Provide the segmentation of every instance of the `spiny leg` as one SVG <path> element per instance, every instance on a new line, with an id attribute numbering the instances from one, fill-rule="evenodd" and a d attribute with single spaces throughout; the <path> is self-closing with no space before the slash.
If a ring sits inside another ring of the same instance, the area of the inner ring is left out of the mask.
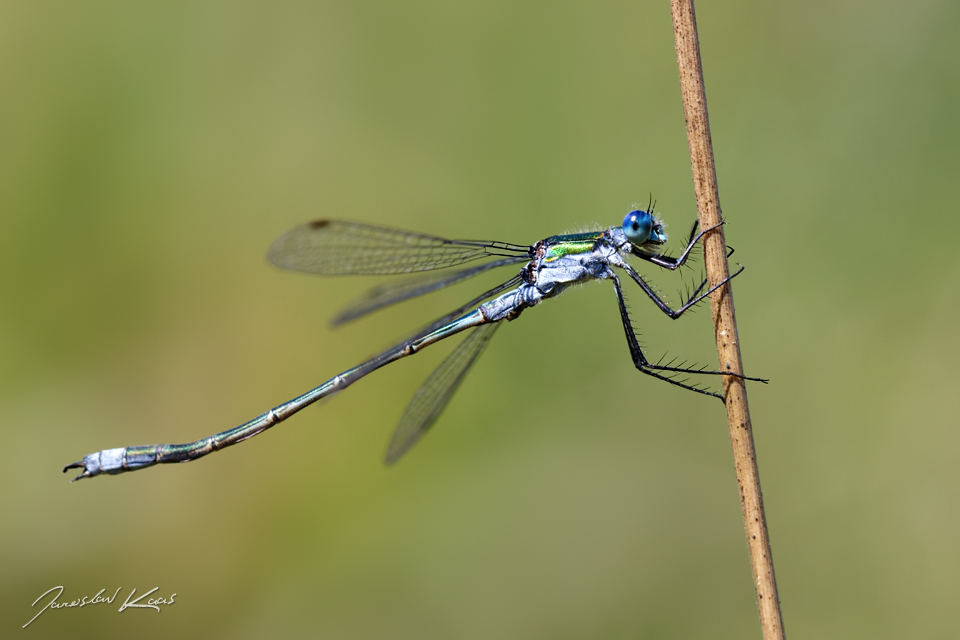
<path id="1" fill-rule="evenodd" d="M 712 371 L 662 365 L 649 362 L 642 352 L 630 319 L 619 278 L 615 274 L 611 274 L 617 296 L 621 318 L 631 356 L 636 367 L 641 372 L 665 381 L 676 386 L 703 394 L 723 399 L 721 394 L 713 392 L 688 384 L 683 380 L 679 380 L 656 372 L 660 371 L 678 373 L 712 375 L 727 375 L 753 381 L 769 382 L 763 379 L 747 377 L 733 372 Z"/>
<path id="2" fill-rule="evenodd" d="M 701 234 L 697 235 L 697 230 L 699 226 L 699 219 L 695 219 L 693 224 L 687 241 L 688 251 L 693 248 L 692 247 L 705 233 L 726 223 L 722 221 L 717 225 L 708 229 Z M 727 258 L 731 257 L 735 251 L 729 244 L 727 247 Z"/>
<path id="3" fill-rule="evenodd" d="M 664 255 L 652 255 L 639 252 L 633 252 L 637 257 L 667 269 L 672 270 L 676 270 L 685 264 L 690 256 L 692 250 L 705 234 L 716 229 L 725 224 L 723 221 L 698 233 L 699 220 L 694 222 L 687 245 L 679 257 L 675 258 Z"/>
<path id="4" fill-rule="evenodd" d="M 643 290 L 665 315 L 673 319 L 679 318 L 683 313 L 697 304 L 742 272 L 744 268 L 741 264 L 738 270 L 704 293 L 700 293 L 707 283 L 705 278 L 690 295 L 685 303 L 675 311 L 661 299 L 651 285 L 632 267 L 624 261 L 621 266 L 624 270 Z"/>

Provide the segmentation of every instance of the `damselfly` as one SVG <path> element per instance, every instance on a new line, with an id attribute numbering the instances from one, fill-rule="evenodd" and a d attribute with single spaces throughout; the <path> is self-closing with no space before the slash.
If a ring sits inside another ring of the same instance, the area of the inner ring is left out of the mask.
<path id="1" fill-rule="evenodd" d="M 686 374 L 746 377 L 732 372 L 679 367 L 649 361 L 641 350 L 625 304 L 621 281 L 614 268 L 622 270 L 669 318 L 676 319 L 730 279 L 707 290 L 704 279 L 678 308 L 673 310 L 626 260 L 629 255 L 672 271 L 684 265 L 698 241 L 714 228 L 699 231 L 695 223 L 684 251 L 676 259 L 661 252 L 668 236 L 648 205 L 648 210 L 634 209 L 627 214 L 621 226 L 594 232 L 552 236 L 529 246 L 497 242 L 455 240 L 353 222 L 322 220 L 296 227 L 281 236 L 269 250 L 269 261 L 284 269 L 324 275 L 380 275 L 435 271 L 487 259 L 481 264 L 449 272 L 424 275 L 375 288 L 333 320 L 338 325 L 384 307 L 452 285 L 495 268 L 525 263 L 518 274 L 431 323 L 408 340 L 235 428 L 188 444 L 135 446 L 98 451 L 64 468 L 83 468 L 77 479 L 136 470 L 160 463 L 188 462 L 255 436 L 324 397 L 341 390 L 374 371 L 462 331 L 473 330 L 437 368 L 415 394 L 395 430 L 384 459 L 388 465 L 396 461 L 432 426 L 503 320 L 514 320 L 524 311 L 576 284 L 596 279 L 612 280 L 631 357 L 638 371 L 683 388 L 722 399 L 721 395 L 677 377 Z"/>

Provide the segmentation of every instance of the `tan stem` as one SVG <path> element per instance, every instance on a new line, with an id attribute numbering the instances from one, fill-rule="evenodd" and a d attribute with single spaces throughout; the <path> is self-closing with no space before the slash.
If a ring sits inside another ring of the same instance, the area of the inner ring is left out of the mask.
<path id="1" fill-rule="evenodd" d="M 772 557 L 764 511 L 745 384 L 742 379 L 723 375 L 723 389 L 736 471 L 763 636 L 764 640 L 781 640 L 785 638 Z M 693 0 L 671 0 L 676 49 L 695 191 L 701 228 L 706 229 L 719 224 L 722 219 L 707 108 Z M 711 295 L 711 306 L 721 370 L 743 374 L 732 292 L 729 282 Z M 703 238 L 706 272 L 711 286 L 727 278 L 729 273 L 723 227 L 719 227 Z"/>

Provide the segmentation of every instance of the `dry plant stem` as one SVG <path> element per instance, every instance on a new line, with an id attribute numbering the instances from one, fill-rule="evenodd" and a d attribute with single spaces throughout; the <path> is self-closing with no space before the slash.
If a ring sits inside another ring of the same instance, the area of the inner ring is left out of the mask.
<path id="1" fill-rule="evenodd" d="M 763 636 L 765 640 L 779 640 L 785 637 L 764 511 L 745 385 L 743 379 L 724 375 L 724 394 L 732 445 Z M 693 0 L 671 0 L 675 40 L 695 191 L 701 228 L 712 228 L 722 220 L 699 48 Z M 721 369 L 743 374 L 731 287 L 729 283 L 711 295 L 711 305 Z M 706 271 L 711 287 L 729 275 L 723 226 L 703 238 Z"/>

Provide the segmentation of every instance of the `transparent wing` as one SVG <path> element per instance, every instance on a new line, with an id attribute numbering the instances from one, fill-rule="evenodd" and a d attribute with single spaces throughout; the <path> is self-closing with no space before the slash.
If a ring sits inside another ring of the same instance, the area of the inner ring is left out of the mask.
<path id="1" fill-rule="evenodd" d="M 430 274 L 415 276 L 400 282 L 388 283 L 374 288 L 342 310 L 331 322 L 334 327 L 353 320 L 390 305 L 397 303 L 447 287 L 495 268 L 529 261 L 529 255 L 501 259 L 451 273 Z"/>
<path id="2" fill-rule="evenodd" d="M 511 288 L 518 286 L 522 281 L 522 277 L 518 274 L 506 282 L 483 293 L 473 299 L 460 307 L 452 311 L 430 324 L 423 327 L 409 339 L 414 339 L 425 335 L 432 332 L 455 319 L 488 299 L 498 295 Z"/>
<path id="3" fill-rule="evenodd" d="M 466 374 L 482 352 L 498 327 L 500 323 L 492 323 L 475 328 L 438 367 L 417 391 L 404 413 L 390 441 L 385 456 L 385 464 L 392 465 L 413 446 L 429 429 L 440 415 L 459 386 Z"/>
<path id="4" fill-rule="evenodd" d="M 285 269 L 325 275 L 382 275 L 408 273 L 446 268 L 491 256 L 506 257 L 528 255 L 529 247 L 496 242 L 452 240 L 421 234 L 359 223 L 331 220 L 320 220 L 293 228 L 279 237 L 270 248 L 267 258 L 275 265 Z"/>

